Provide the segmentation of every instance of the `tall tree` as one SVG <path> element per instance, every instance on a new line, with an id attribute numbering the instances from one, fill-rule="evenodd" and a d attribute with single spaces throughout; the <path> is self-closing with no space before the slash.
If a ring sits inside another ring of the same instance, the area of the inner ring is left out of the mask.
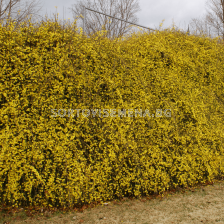
<path id="1" fill-rule="evenodd" d="M 37 14 L 41 9 L 43 7 L 37 8 L 39 3 L 40 2 L 36 2 L 36 0 L 30 0 L 27 2 L 23 2 L 20 0 L 9 0 L 3 1 L 5 0 L 0 0 L 0 21 L 2 24 L 7 26 L 8 25 L 10 21 L 12 21 L 16 22 L 16 27 L 21 23 L 28 20 L 28 17 L 32 15 L 32 20 L 38 17 L 41 17 Z M 11 16 L 11 20 L 10 18 Z M 8 18 L 8 22 L 7 20 Z"/>
<path id="2" fill-rule="evenodd" d="M 129 22 L 136 23 L 138 20 L 135 14 L 140 10 L 138 0 L 92 0 L 94 1 L 86 0 L 79 1 L 70 9 L 72 12 L 74 17 L 78 18 L 78 23 L 81 18 L 79 16 L 84 14 L 84 6 L 91 9 L 98 11 L 111 16 L 125 20 Z M 98 31 L 102 30 L 102 26 L 108 31 L 107 36 L 111 38 L 111 37 L 115 37 L 122 36 L 127 33 L 131 31 L 132 27 L 130 27 L 130 24 L 98 13 L 90 10 L 86 10 L 85 19 L 85 31 L 87 35 L 89 35 Z M 82 20 L 83 22 L 83 17 Z"/>
<path id="3" fill-rule="evenodd" d="M 210 32 L 217 36 L 222 36 L 223 41 L 224 39 L 224 0 L 208 0 L 206 3 L 207 8 L 206 9 L 206 13 L 203 19 L 192 19 L 191 24 L 191 28 L 194 28 L 194 31 L 198 31 L 201 33 L 210 34 Z"/>

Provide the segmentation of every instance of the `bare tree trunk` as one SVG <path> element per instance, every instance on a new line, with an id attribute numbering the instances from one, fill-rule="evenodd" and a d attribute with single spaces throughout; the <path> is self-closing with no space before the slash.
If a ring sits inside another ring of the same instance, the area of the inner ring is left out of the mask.
<path id="1" fill-rule="evenodd" d="M 27 2 L 25 2 L 25 5 L 20 5 L 21 1 L 22 0 L 5 0 L 7 1 L 1 0 L 0 3 L 0 22 L 4 25 L 6 26 L 12 21 L 16 22 L 16 26 L 17 28 L 19 24 L 28 20 L 28 16 L 34 15 L 33 19 L 36 17 L 41 17 L 41 16 L 37 14 L 41 9 L 41 7 L 38 9 L 37 7 L 39 3 L 34 0 L 30 0 Z"/>
<path id="2" fill-rule="evenodd" d="M 220 35 L 222 36 L 223 42 L 224 40 L 224 0 L 209 0 L 206 2 L 208 7 L 207 11 L 206 9 L 207 13 L 204 18 L 200 19 L 192 19 L 191 24 L 192 28 L 193 28 L 196 30 L 194 31 L 203 30 L 203 33 L 208 33 L 208 29 L 209 31 L 209 36 L 210 34 L 211 27 L 212 29 L 214 34 L 219 36 Z"/>
<path id="3" fill-rule="evenodd" d="M 94 1 L 87 0 L 83 0 L 74 5 L 74 7 L 70 9 L 72 12 L 74 17 L 78 17 L 80 14 L 84 15 L 84 7 L 89 8 L 114 17 L 129 21 L 129 22 L 136 23 L 138 18 L 134 15 L 140 10 L 138 0 L 92 0 Z M 131 31 L 130 24 L 118 20 L 114 18 L 110 18 L 93 11 L 86 10 L 85 21 L 85 31 L 87 35 L 93 34 L 97 32 L 102 30 L 102 26 L 103 28 L 108 31 L 107 35 L 109 38 L 122 36 L 127 33 Z"/>

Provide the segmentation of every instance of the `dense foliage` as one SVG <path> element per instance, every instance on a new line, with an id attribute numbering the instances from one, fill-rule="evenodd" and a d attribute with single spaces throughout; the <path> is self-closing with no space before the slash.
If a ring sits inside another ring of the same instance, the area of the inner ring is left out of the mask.
<path id="1" fill-rule="evenodd" d="M 192 185 L 222 176 L 224 170 L 221 161 L 223 154 L 222 141 L 223 137 L 224 87 L 224 47 L 214 39 L 184 34 L 173 30 L 159 31 L 152 33 L 137 33 L 122 39 L 109 40 L 103 31 L 89 38 L 72 30 L 60 28 L 56 23 L 49 22 L 38 27 L 21 27 L 19 32 L 13 30 L 13 24 L 7 28 L 0 26 L 0 202 L 19 206 L 25 203 L 57 206 L 84 202 L 103 201 L 126 195 L 139 196 L 156 192 L 162 193 L 171 187 Z M 102 117 L 107 113 L 102 109 L 133 109 L 142 110 L 143 114 L 147 111 L 154 116 L 128 117 Z M 86 118 L 80 110 L 80 117 L 74 110 L 74 116 L 68 116 L 68 109 L 89 109 L 92 113 Z M 52 117 L 52 110 L 66 109 L 65 117 L 60 116 Z M 169 110 L 159 117 L 156 109 Z M 92 111 L 101 108 L 101 118 L 97 112 L 94 118 Z"/>

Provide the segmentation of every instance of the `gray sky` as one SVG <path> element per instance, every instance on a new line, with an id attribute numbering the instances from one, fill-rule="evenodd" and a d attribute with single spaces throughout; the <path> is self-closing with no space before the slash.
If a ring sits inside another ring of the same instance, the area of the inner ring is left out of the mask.
<path id="1" fill-rule="evenodd" d="M 185 30 L 187 30 L 188 24 L 192 18 L 198 18 L 203 16 L 206 12 L 205 4 L 207 0 L 156 0 L 158 1 L 152 0 L 139 0 L 139 3 L 141 11 L 136 14 L 138 18 L 138 24 L 155 29 L 155 28 L 159 28 L 159 24 L 165 19 L 163 26 L 163 28 L 167 28 L 172 25 L 174 20 L 176 26 Z M 47 12 L 48 17 L 52 18 L 54 13 L 59 13 L 59 19 L 63 19 L 63 6 L 64 8 L 64 20 L 69 18 L 73 20 L 72 14 L 69 9 L 78 1 L 76 0 L 42 0 L 41 2 L 43 7 L 42 12 L 43 17 Z M 54 7 L 57 6 L 57 9 Z"/>

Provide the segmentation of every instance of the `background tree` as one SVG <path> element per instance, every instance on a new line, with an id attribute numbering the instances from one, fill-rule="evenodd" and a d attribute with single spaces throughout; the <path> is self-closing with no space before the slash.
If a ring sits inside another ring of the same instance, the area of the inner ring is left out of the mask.
<path id="1" fill-rule="evenodd" d="M 16 22 L 16 26 L 17 28 L 19 24 L 28 20 L 28 17 L 32 15 L 32 17 L 31 22 L 41 16 L 37 14 L 41 9 L 43 7 L 38 8 L 38 4 L 40 3 L 35 1 L 37 0 L 29 0 L 28 2 L 24 2 L 25 4 L 20 0 L 9 0 L 3 1 L 5 0 L 0 0 L 0 21 L 3 25 L 7 26 L 8 25 L 10 21 L 12 21 Z M 11 20 L 10 18 L 11 16 Z M 7 20 L 8 18 L 8 22 Z"/>
<path id="2" fill-rule="evenodd" d="M 197 32 L 202 33 L 209 35 L 213 33 L 215 37 L 216 36 L 222 36 L 223 41 L 224 39 L 224 0 L 208 0 L 206 3 L 207 9 L 206 7 L 206 12 L 205 16 L 201 19 L 197 19 L 195 18 L 191 21 L 190 25 L 193 30 Z"/>
<path id="3" fill-rule="evenodd" d="M 92 0 L 94 1 L 86 0 L 80 1 L 71 8 L 69 9 L 73 12 L 73 17 L 77 17 L 77 25 L 80 21 L 82 22 L 81 27 L 83 23 L 83 18 L 79 17 L 80 15 L 84 15 L 84 6 L 91 9 L 119 18 L 125 20 L 129 22 L 136 23 L 138 20 L 135 14 L 140 10 L 138 0 Z M 132 28 L 129 23 L 124 22 L 92 11 L 86 10 L 85 29 L 86 34 L 89 35 L 98 31 L 102 30 L 103 26 L 108 32 L 107 36 L 111 38 L 111 37 L 115 37 L 122 36 L 130 32 Z"/>

